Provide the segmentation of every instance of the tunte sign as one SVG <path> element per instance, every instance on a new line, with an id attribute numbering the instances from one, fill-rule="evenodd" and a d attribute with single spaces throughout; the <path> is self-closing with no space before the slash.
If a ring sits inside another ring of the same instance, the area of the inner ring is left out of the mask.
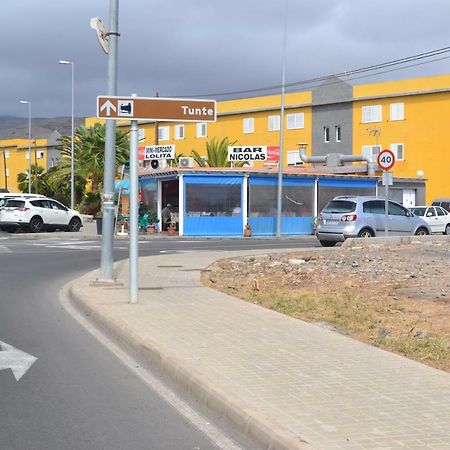
<path id="1" fill-rule="evenodd" d="M 267 146 L 228 146 L 228 161 L 233 162 L 258 161 L 267 161 Z"/>
<path id="2" fill-rule="evenodd" d="M 102 119 L 121 120 L 151 120 L 164 121 L 187 122 L 216 122 L 216 100 L 180 99 L 155 97 L 151 98 L 141 97 L 125 97 L 97 96 L 97 117 Z"/>

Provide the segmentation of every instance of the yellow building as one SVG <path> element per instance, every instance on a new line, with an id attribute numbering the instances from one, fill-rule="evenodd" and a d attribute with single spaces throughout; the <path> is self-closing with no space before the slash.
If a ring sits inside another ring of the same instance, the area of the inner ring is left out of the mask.
<path id="1" fill-rule="evenodd" d="M 450 109 L 450 75 L 437 76 L 353 86 L 337 78 L 332 78 L 311 91 L 287 93 L 285 97 L 284 148 L 283 166 L 297 166 L 302 164 L 299 154 L 299 142 L 307 150 L 307 155 L 324 157 L 328 154 L 359 155 L 375 160 L 380 149 L 390 148 L 396 156 L 397 161 L 393 169 L 394 176 L 405 179 L 401 188 L 394 186 L 391 192 L 392 198 L 408 206 L 425 202 L 429 203 L 436 197 L 450 197 L 450 153 L 447 149 L 447 132 Z M 190 156 L 193 149 L 206 156 L 206 142 L 214 138 L 221 139 L 226 137 L 237 145 L 255 145 L 278 146 L 280 137 L 280 95 L 258 97 L 219 101 L 217 105 L 217 123 L 182 123 L 160 122 L 158 126 L 159 144 L 175 144 L 177 155 Z M 139 123 L 141 136 L 140 145 L 154 145 L 156 141 L 154 121 Z M 409 187 L 407 179 L 427 178 L 426 198 L 414 185 L 413 179 Z M 87 126 L 99 121 L 95 118 L 89 118 L 85 121 Z M 129 122 L 120 121 L 119 126 L 128 128 Z"/>
<path id="2" fill-rule="evenodd" d="M 29 150 L 30 144 L 29 139 L 21 138 L 15 138 L 13 139 L 6 139 L 0 140 L 0 188 L 8 190 L 10 192 L 20 192 L 18 188 L 17 177 L 18 173 L 25 173 L 29 170 L 30 158 Z M 47 138 L 31 139 L 31 164 L 39 166 L 46 170 L 56 164 L 59 160 L 60 151 L 56 149 L 57 141 L 60 136 L 59 132 L 53 131 Z"/>

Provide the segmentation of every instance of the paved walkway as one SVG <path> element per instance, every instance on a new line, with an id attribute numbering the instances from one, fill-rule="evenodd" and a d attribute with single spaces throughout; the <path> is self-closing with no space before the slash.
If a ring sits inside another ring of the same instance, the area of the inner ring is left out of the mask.
<path id="1" fill-rule="evenodd" d="M 119 337 L 141 351 L 141 356 L 149 358 L 165 373 L 176 379 L 189 393 L 226 417 L 244 433 L 259 440 L 265 448 L 281 449 L 296 448 L 341 449 L 450 449 L 450 375 L 413 361 L 367 345 L 311 324 L 297 320 L 203 287 L 199 280 L 200 270 L 219 258 L 236 256 L 239 252 L 188 252 L 140 259 L 140 302 L 136 305 L 128 304 L 128 265 L 122 261 L 117 267 L 118 280 L 125 284 L 121 287 L 91 287 L 90 283 L 96 276 L 95 272 L 88 274 L 71 285 L 72 300 L 95 320 L 100 321 Z"/>

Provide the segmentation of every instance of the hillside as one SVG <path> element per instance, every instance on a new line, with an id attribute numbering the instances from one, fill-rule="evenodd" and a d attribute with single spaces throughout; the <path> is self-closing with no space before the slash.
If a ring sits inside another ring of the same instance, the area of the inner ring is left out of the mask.
<path id="1" fill-rule="evenodd" d="M 31 133 L 33 138 L 45 138 L 56 129 L 61 135 L 69 135 L 71 132 L 71 117 L 56 117 L 54 118 L 32 118 L 32 128 Z M 9 116 L 0 116 L 0 139 L 19 138 L 28 138 L 28 119 L 19 117 Z M 84 123 L 84 118 L 75 118 L 75 127 L 78 127 Z"/>

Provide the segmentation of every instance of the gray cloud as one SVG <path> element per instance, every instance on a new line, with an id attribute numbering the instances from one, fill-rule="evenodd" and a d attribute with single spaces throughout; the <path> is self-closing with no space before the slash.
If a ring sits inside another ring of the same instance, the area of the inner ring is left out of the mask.
<path id="1" fill-rule="evenodd" d="M 152 96 L 157 91 L 166 96 L 195 95 L 255 88 L 279 84 L 281 77 L 281 53 L 284 18 L 282 0 L 166 0 L 120 0 L 120 20 L 118 93 L 125 96 L 135 92 L 142 96 Z M 79 0 L 75 2 L 58 0 L 2 0 L 0 19 L 1 38 L 0 43 L 0 115 L 26 115 L 26 108 L 17 101 L 21 99 L 31 99 L 34 116 L 45 117 L 70 114 L 70 68 L 56 64 L 61 58 L 75 61 L 76 91 L 76 115 L 91 115 L 95 114 L 95 97 L 106 92 L 107 57 L 103 54 L 89 25 L 90 18 L 98 16 L 108 23 L 109 0 Z M 447 46 L 447 18 L 450 12 L 450 3 L 446 0 L 334 0 L 317 0 L 313 2 L 289 0 L 286 77 L 288 82 L 340 72 Z M 357 81 L 358 83 L 450 72 L 449 59 Z"/>

